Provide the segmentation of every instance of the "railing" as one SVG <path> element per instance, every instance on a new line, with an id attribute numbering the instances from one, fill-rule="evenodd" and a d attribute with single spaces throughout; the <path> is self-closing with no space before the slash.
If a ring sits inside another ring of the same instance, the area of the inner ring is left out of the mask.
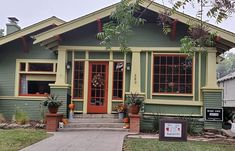
<path id="1" fill-rule="evenodd" d="M 235 107 L 235 99 L 231 99 L 227 100 L 223 100 L 223 106 L 226 107 Z"/>

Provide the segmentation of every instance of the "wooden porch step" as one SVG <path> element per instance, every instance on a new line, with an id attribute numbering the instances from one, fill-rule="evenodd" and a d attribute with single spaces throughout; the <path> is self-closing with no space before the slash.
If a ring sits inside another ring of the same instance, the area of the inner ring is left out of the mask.
<path id="1" fill-rule="evenodd" d="M 74 118 L 118 118 L 118 114 L 76 114 L 75 113 Z"/>
<path id="2" fill-rule="evenodd" d="M 124 123 L 69 123 L 69 124 L 64 127 L 66 128 L 122 128 L 124 125 Z"/>
<path id="3" fill-rule="evenodd" d="M 78 131 L 112 131 L 125 132 L 129 132 L 129 129 L 117 128 L 62 128 L 58 129 L 59 132 L 63 132 Z"/>
<path id="4" fill-rule="evenodd" d="M 74 118 L 74 119 L 69 121 L 69 123 L 123 123 L 123 121 L 117 118 Z"/>

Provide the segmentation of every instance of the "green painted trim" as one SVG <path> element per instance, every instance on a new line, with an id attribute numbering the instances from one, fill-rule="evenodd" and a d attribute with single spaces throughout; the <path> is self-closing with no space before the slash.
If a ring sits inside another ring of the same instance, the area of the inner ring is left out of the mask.
<path id="1" fill-rule="evenodd" d="M 124 53 L 120 52 L 113 52 L 113 59 L 116 60 L 123 60 L 124 58 Z"/>
<path id="2" fill-rule="evenodd" d="M 207 68 L 206 70 L 207 63 L 206 62 L 207 58 L 206 60 L 207 56 L 207 54 L 205 53 L 201 53 L 201 87 L 204 87 L 206 84 L 206 72 Z"/>
<path id="3" fill-rule="evenodd" d="M 141 78 L 141 91 L 143 94 L 146 90 L 145 89 L 146 75 L 146 63 L 145 65 L 146 59 L 146 53 L 145 52 L 141 52 L 140 55 L 140 60 L 141 64 L 139 65 L 141 65 L 140 69 L 141 67 L 140 71 L 141 73 L 140 78 L 141 76 L 140 80 Z"/>
<path id="4" fill-rule="evenodd" d="M 74 54 L 74 59 L 85 59 L 85 51 L 75 51 Z"/>
<path id="5" fill-rule="evenodd" d="M 147 82 L 147 99 L 151 99 L 151 85 L 152 87 L 151 80 L 152 76 L 151 71 L 151 67 L 152 69 L 151 63 L 152 57 L 151 52 L 148 52 L 148 67 Z"/>
<path id="6" fill-rule="evenodd" d="M 131 74 L 131 72 L 132 68 L 130 71 L 126 70 L 125 85 L 125 92 L 129 92 L 130 90 L 130 80 L 131 76 L 130 78 Z M 126 63 L 131 63 L 132 61 L 132 55 L 130 52 L 126 54 Z"/>
<path id="7" fill-rule="evenodd" d="M 108 52 L 89 52 L 89 59 L 109 59 L 110 57 L 110 53 Z"/>

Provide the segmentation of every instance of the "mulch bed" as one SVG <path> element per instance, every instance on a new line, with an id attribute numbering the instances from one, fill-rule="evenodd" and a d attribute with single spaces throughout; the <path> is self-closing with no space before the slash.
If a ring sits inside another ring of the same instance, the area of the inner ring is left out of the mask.
<path id="1" fill-rule="evenodd" d="M 15 122 L 5 121 L 7 122 L 1 122 L 0 125 L 0 129 L 8 129 L 23 128 L 30 128 L 43 129 L 45 128 L 45 124 L 39 121 L 34 121 L 32 120 L 30 121 L 25 124 L 19 124 Z"/>

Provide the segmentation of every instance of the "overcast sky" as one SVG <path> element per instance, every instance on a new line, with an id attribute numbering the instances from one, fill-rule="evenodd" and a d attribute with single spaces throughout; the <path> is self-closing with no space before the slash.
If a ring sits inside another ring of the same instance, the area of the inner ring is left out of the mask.
<path id="1" fill-rule="evenodd" d="M 66 21 L 69 21 L 73 19 L 77 18 L 95 11 L 113 4 L 118 2 L 121 0 L 4 0 L 1 1 L 0 16 L 0 29 L 5 29 L 5 25 L 8 21 L 7 17 L 15 17 L 19 19 L 19 25 L 23 28 L 48 18 L 52 16 L 55 16 Z M 214 20 L 210 23 L 235 33 L 235 13 L 232 17 L 225 21 L 221 24 L 217 25 Z M 195 9 L 188 9 L 183 12 L 195 16 L 194 12 L 191 12 Z M 155 2 L 159 2 L 160 4 L 164 1 L 165 5 L 169 6 L 168 0 L 160 0 L 155 0 Z"/>

